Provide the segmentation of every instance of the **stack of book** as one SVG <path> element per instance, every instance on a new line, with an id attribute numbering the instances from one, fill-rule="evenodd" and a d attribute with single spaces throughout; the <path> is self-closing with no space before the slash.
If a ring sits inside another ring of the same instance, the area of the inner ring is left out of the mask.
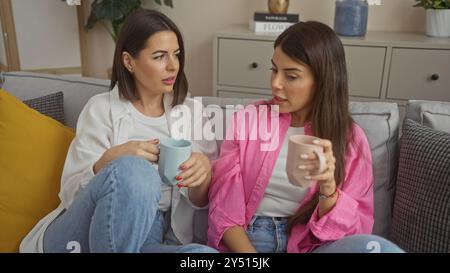
<path id="1" fill-rule="evenodd" d="M 299 14 L 276 14 L 259 12 L 255 12 L 254 16 L 253 21 L 250 22 L 250 29 L 256 33 L 263 34 L 278 34 L 282 32 L 290 26 L 294 24 L 299 22 Z"/>

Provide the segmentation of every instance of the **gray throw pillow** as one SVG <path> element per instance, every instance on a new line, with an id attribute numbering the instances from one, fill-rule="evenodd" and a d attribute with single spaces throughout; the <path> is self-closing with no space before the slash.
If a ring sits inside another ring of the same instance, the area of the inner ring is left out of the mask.
<path id="1" fill-rule="evenodd" d="M 64 111 L 64 95 L 62 91 L 55 93 L 36 98 L 22 101 L 31 108 L 39 112 L 44 115 L 48 116 L 60 122 L 60 123 L 65 124 Z"/>
<path id="2" fill-rule="evenodd" d="M 391 234 L 391 239 L 407 252 L 450 252 L 450 134 L 426 127 L 409 119 L 404 124 L 401 140 L 399 164 Z"/>
<path id="3" fill-rule="evenodd" d="M 1 70 L 0 73 L 0 87 L 1 89 L 5 81 L 5 77 L 3 72 Z"/>

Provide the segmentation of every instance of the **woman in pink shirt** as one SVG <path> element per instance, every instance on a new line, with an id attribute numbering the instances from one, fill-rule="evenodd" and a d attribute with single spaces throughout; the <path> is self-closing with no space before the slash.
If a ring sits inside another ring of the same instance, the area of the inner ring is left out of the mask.
<path id="1" fill-rule="evenodd" d="M 383 238 L 371 235 L 373 223 L 373 181 L 371 152 L 365 133 L 351 118 L 348 107 L 348 84 L 344 50 L 340 40 L 331 28 L 319 22 L 301 22 L 291 27 L 278 37 L 274 46 L 271 83 L 273 100 L 260 102 L 234 114 L 226 138 L 221 147 L 220 157 L 213 164 L 213 179 L 209 194 L 210 202 L 209 215 L 208 244 L 223 252 L 403 252 L 398 247 Z M 288 136 L 297 134 L 315 135 L 315 143 L 323 147 L 327 166 L 324 172 L 318 173 L 319 160 L 314 153 L 301 155 L 302 160 L 298 168 L 309 171 L 305 178 L 313 182 L 309 188 L 303 188 L 289 183 L 285 172 Z M 262 127 L 269 128 L 270 142 L 260 132 Z"/>

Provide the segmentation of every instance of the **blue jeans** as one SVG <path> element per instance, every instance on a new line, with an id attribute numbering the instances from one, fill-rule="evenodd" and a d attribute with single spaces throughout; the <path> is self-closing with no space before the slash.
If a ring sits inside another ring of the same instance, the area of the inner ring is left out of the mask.
<path id="1" fill-rule="evenodd" d="M 287 240 L 286 229 L 288 218 L 259 216 L 254 216 L 251 221 L 247 229 L 247 234 L 251 242 L 258 252 L 263 253 L 285 253 L 287 249 Z M 391 242 L 381 237 L 374 235 L 352 235 L 333 242 L 326 243 L 313 251 L 313 253 L 391 253 L 403 253 L 404 251 Z"/>
<path id="2" fill-rule="evenodd" d="M 159 202 L 161 195 L 161 179 L 155 168 L 145 159 L 138 157 L 124 156 L 113 161 L 102 169 L 90 182 L 86 187 L 79 192 L 70 207 L 57 217 L 49 226 L 44 235 L 44 252 L 101 252 L 105 253 L 116 252 L 161 252 L 203 253 L 218 252 L 213 249 L 199 244 L 177 245 L 165 245 L 163 239 L 170 222 L 165 220 L 165 213 L 158 209 Z"/>

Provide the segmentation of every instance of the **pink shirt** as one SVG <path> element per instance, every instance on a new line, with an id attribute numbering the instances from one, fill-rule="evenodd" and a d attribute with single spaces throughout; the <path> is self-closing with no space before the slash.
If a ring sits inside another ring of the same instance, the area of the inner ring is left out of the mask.
<path id="1" fill-rule="evenodd" d="M 253 121 L 261 114 L 258 106 L 258 112 L 248 112 L 248 119 L 237 119 L 238 115 L 234 112 L 231 129 L 227 133 L 228 137 L 222 144 L 219 158 L 213 162 L 213 178 L 209 193 L 209 212 L 208 245 L 224 252 L 230 251 L 221 241 L 224 233 L 227 229 L 236 226 L 247 228 L 262 199 L 272 173 L 286 133 L 291 123 L 291 114 L 275 114 L 279 116 L 279 137 L 278 146 L 272 151 L 264 151 L 260 145 L 266 143 L 259 137 L 255 140 L 242 139 L 238 137 L 243 129 L 249 132 L 253 129 L 258 130 L 258 123 Z M 310 252 L 325 243 L 334 241 L 349 235 L 360 234 L 371 234 L 373 225 L 373 182 L 371 150 L 364 132 L 358 125 L 353 124 L 353 145 L 348 145 L 345 157 L 345 179 L 338 190 L 339 196 L 335 206 L 325 215 L 318 219 L 318 207 L 314 212 L 309 222 L 305 225 L 296 225 L 288 239 L 287 252 Z M 318 189 L 318 183 L 310 188 L 308 193 L 299 205 L 299 207 L 310 200 Z M 305 127 L 305 135 L 311 135 L 313 131 L 309 122 Z M 269 110 L 266 115 L 270 124 L 271 115 Z"/>

